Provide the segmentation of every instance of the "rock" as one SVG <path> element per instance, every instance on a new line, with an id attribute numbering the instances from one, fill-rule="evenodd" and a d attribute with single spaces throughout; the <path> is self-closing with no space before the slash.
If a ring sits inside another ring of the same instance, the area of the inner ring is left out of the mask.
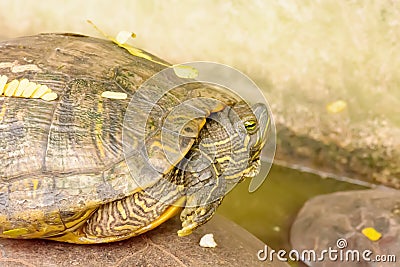
<path id="1" fill-rule="evenodd" d="M 95 245 L 77 245 L 44 240 L 22 240 L 0 239 L 0 266 L 8 267 L 73 266 L 116 266 L 120 267 L 129 266 L 257 266 L 284 267 L 289 265 L 284 263 L 274 262 L 262 262 L 257 259 L 257 251 L 265 247 L 263 243 L 238 225 L 220 216 L 216 215 L 212 220 L 202 227 L 196 230 L 193 234 L 186 237 L 178 237 L 176 232 L 180 227 L 180 222 L 177 216 L 156 229 L 140 236 L 124 241 L 114 243 Z M 199 246 L 199 240 L 205 233 L 213 233 L 219 247 L 213 248 L 203 248 Z"/>
<path id="2" fill-rule="evenodd" d="M 373 251 L 371 256 L 365 255 L 369 258 L 374 259 L 376 255 L 400 255 L 400 191 L 391 189 L 375 189 L 369 190 L 338 192 L 330 194 L 318 196 L 309 200 L 301 210 L 292 226 L 291 233 L 291 243 L 294 249 L 300 252 L 304 250 L 315 249 L 318 256 L 322 250 L 331 248 L 337 250 L 338 255 L 342 254 L 350 253 L 349 250 L 358 250 L 360 254 L 360 263 L 340 261 L 341 260 L 332 261 L 326 256 L 324 261 L 320 262 L 309 262 L 309 265 L 314 267 L 353 266 L 399 266 L 394 263 L 389 263 L 369 262 L 362 259 L 362 253 L 367 250 Z M 376 241 L 371 241 L 374 239 L 380 239 Z M 353 259 L 352 255 L 349 259 Z"/>

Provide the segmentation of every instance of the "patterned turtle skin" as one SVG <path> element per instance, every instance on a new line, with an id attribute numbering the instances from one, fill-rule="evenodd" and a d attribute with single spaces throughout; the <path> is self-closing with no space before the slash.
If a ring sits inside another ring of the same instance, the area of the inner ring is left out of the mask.
<path id="1" fill-rule="evenodd" d="M 230 91 L 216 86 L 194 82 L 174 88 L 157 100 L 148 113 L 144 112 L 141 103 L 148 103 L 163 85 L 184 79 L 173 75 L 165 81 L 156 81 L 152 89 L 137 93 L 140 86 L 153 75 L 167 68 L 168 63 L 142 50 L 144 56 L 135 56 L 111 41 L 74 34 L 41 34 L 0 42 L 0 75 L 19 81 L 26 79 L 33 83 L 47 86 L 57 98 L 51 99 L 13 96 L 11 88 L 6 85 L 0 98 L 0 237 L 21 239 L 40 238 L 83 244 L 105 243 L 126 239 L 148 231 L 181 212 L 182 229 L 177 232 L 183 237 L 210 219 L 221 202 L 228 188 L 247 177 L 254 177 L 260 169 L 260 153 L 267 139 L 269 128 L 269 117 L 266 105 L 256 104 L 251 108 L 238 96 Z M 162 134 L 168 118 L 172 128 L 183 117 L 194 112 L 197 116 L 185 126 L 178 139 Z M 183 107 L 183 113 L 171 113 L 177 106 L 189 99 L 202 99 L 193 107 Z M 146 120 L 144 129 L 136 128 L 136 120 Z M 129 104 L 136 92 L 137 104 Z M 124 140 L 129 140 L 129 146 L 124 148 Z M 172 161 L 165 151 L 173 154 Z M 104 93 L 111 92 L 111 98 Z"/>

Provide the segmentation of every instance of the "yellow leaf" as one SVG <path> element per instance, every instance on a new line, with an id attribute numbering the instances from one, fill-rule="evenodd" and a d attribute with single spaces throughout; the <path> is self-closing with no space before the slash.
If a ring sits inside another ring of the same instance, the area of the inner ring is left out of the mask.
<path id="1" fill-rule="evenodd" d="M 368 227 L 361 230 L 364 235 L 365 236 L 372 241 L 376 241 L 380 239 L 382 236 L 382 234 L 372 227 Z"/>
<path id="2" fill-rule="evenodd" d="M 120 31 L 116 37 L 116 41 L 121 44 L 123 44 L 127 42 L 130 38 L 134 38 L 136 37 L 135 33 L 130 32 L 126 31 Z"/>
<path id="3" fill-rule="evenodd" d="M 104 91 L 101 95 L 102 97 L 112 99 L 125 99 L 127 98 L 127 94 L 125 93 L 109 91 Z"/>
<path id="4" fill-rule="evenodd" d="M 40 98 L 46 101 L 52 101 L 56 99 L 57 99 L 58 95 L 56 93 L 52 92 L 49 92 L 45 94 Z"/>
<path id="5" fill-rule="evenodd" d="M 25 87 L 19 96 L 21 96 L 25 98 L 30 98 L 39 86 L 38 84 L 31 82 L 29 82 Z M 20 82 L 20 86 L 21 86 L 21 82 L 25 80 L 23 80 Z"/>
<path id="6" fill-rule="evenodd" d="M 15 91 L 16 91 L 19 85 L 19 81 L 17 80 L 12 80 L 10 83 L 6 84 L 5 89 L 4 95 L 7 96 L 13 96 Z"/>
<path id="7" fill-rule="evenodd" d="M 18 88 L 17 89 L 14 93 L 14 96 L 22 96 L 23 93 L 26 88 L 27 88 L 29 84 L 29 80 L 27 79 L 22 79 L 19 84 Z"/>
<path id="8" fill-rule="evenodd" d="M 45 85 L 39 85 L 39 86 L 36 91 L 35 91 L 31 97 L 34 98 L 40 98 L 47 93 L 49 93 L 52 91 Z"/>
<path id="9" fill-rule="evenodd" d="M 199 74 L 197 69 L 193 67 L 189 66 L 179 65 L 173 66 L 173 68 L 176 75 L 181 78 L 192 79 L 196 78 L 198 75 Z"/>
<path id="10" fill-rule="evenodd" d="M 327 105 L 326 108 L 328 112 L 333 113 L 337 113 L 341 112 L 347 107 L 347 103 L 345 101 L 341 100 L 337 100 L 337 101 L 332 102 Z"/>
<path id="11" fill-rule="evenodd" d="M 153 59 L 152 57 L 141 50 L 132 46 L 125 44 L 127 32 L 122 32 L 122 35 L 115 38 L 112 37 L 107 34 L 95 25 L 92 21 L 88 20 L 86 21 L 93 26 L 98 32 L 108 39 L 122 48 L 126 49 L 128 52 L 134 56 L 140 57 L 148 60 L 161 65 L 169 67 L 170 66 L 166 64 Z M 128 33 L 131 35 L 127 38 L 131 37 L 133 38 L 137 36 L 133 33 Z"/>
<path id="12" fill-rule="evenodd" d="M 3 93 L 5 88 L 5 86 L 7 83 L 8 77 L 4 75 L 1 75 L 0 78 L 0 97 Z"/>
<path id="13" fill-rule="evenodd" d="M 13 229 L 4 231 L 3 232 L 2 234 L 10 236 L 15 236 L 13 237 L 21 236 L 25 234 L 29 233 L 29 230 L 25 228 L 15 228 L 17 229 Z"/>

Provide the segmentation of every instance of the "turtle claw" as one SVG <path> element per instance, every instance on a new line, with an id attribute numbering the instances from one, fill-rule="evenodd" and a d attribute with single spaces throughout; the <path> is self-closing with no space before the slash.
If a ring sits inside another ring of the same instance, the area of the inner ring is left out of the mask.
<path id="1" fill-rule="evenodd" d="M 181 215 L 182 225 L 182 229 L 178 231 L 178 236 L 186 236 L 192 233 L 192 231 L 205 222 L 209 220 L 207 219 L 202 218 L 207 212 L 207 211 L 206 207 L 198 207 L 196 208 L 188 208 L 184 209 Z M 210 218 L 212 215 L 211 213 Z"/>
<path id="2" fill-rule="evenodd" d="M 193 232 L 194 229 L 198 227 L 198 224 L 196 223 L 191 223 L 193 224 L 184 227 L 180 230 L 177 231 L 178 236 L 181 237 L 189 235 Z"/>
<path id="3" fill-rule="evenodd" d="M 177 232 L 179 236 L 186 236 L 192 233 L 193 230 L 210 220 L 215 213 L 217 208 L 221 204 L 222 198 L 217 201 L 203 206 L 195 207 L 187 207 L 181 212 L 182 229 Z"/>
<path id="4" fill-rule="evenodd" d="M 187 208 L 182 211 L 181 217 L 182 225 L 182 229 L 178 231 L 178 236 L 185 236 L 190 235 L 193 231 L 195 229 L 206 222 L 211 218 L 215 211 L 213 211 L 207 206 L 200 206 L 202 207 L 192 208 Z"/>
<path id="5" fill-rule="evenodd" d="M 209 220 L 209 218 L 202 218 L 207 211 L 204 207 L 200 207 L 200 208 L 194 210 L 191 214 L 192 215 L 188 215 L 189 211 L 186 212 L 186 217 L 185 215 L 181 216 L 182 224 L 182 229 L 177 232 L 180 237 L 189 235 L 199 226 L 203 224 Z M 210 214 L 210 218 L 211 218 L 213 214 L 214 213 Z"/>
<path id="6" fill-rule="evenodd" d="M 193 230 L 197 228 L 200 224 L 197 222 L 196 218 L 199 219 L 199 218 L 198 214 L 201 209 L 200 214 L 205 212 L 205 208 L 199 208 L 195 209 L 191 208 L 187 208 L 182 211 L 181 217 L 182 225 L 182 229 L 177 232 L 179 237 L 180 236 L 186 236 L 192 233 Z"/>

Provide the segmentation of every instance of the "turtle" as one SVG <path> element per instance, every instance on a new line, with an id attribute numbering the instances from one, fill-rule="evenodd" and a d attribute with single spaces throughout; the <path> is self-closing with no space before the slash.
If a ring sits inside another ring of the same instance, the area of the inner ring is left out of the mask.
<path id="1" fill-rule="evenodd" d="M 38 238 L 80 244 L 91 244 L 115 242 L 139 235 L 156 227 L 179 213 L 183 228 L 177 231 L 179 236 L 186 236 L 211 218 L 227 192 L 246 177 L 254 177 L 260 170 L 260 154 L 268 138 L 270 126 L 270 114 L 265 104 L 257 103 L 251 106 L 238 95 L 223 87 L 182 77 L 171 71 L 161 78 L 152 78 L 166 70 L 173 70 L 167 62 L 147 52 L 137 49 L 136 55 L 112 41 L 71 33 L 48 33 L 23 37 L 0 42 L 0 237 L 22 239 Z M 165 92 L 161 89 L 175 84 L 180 84 Z"/>

